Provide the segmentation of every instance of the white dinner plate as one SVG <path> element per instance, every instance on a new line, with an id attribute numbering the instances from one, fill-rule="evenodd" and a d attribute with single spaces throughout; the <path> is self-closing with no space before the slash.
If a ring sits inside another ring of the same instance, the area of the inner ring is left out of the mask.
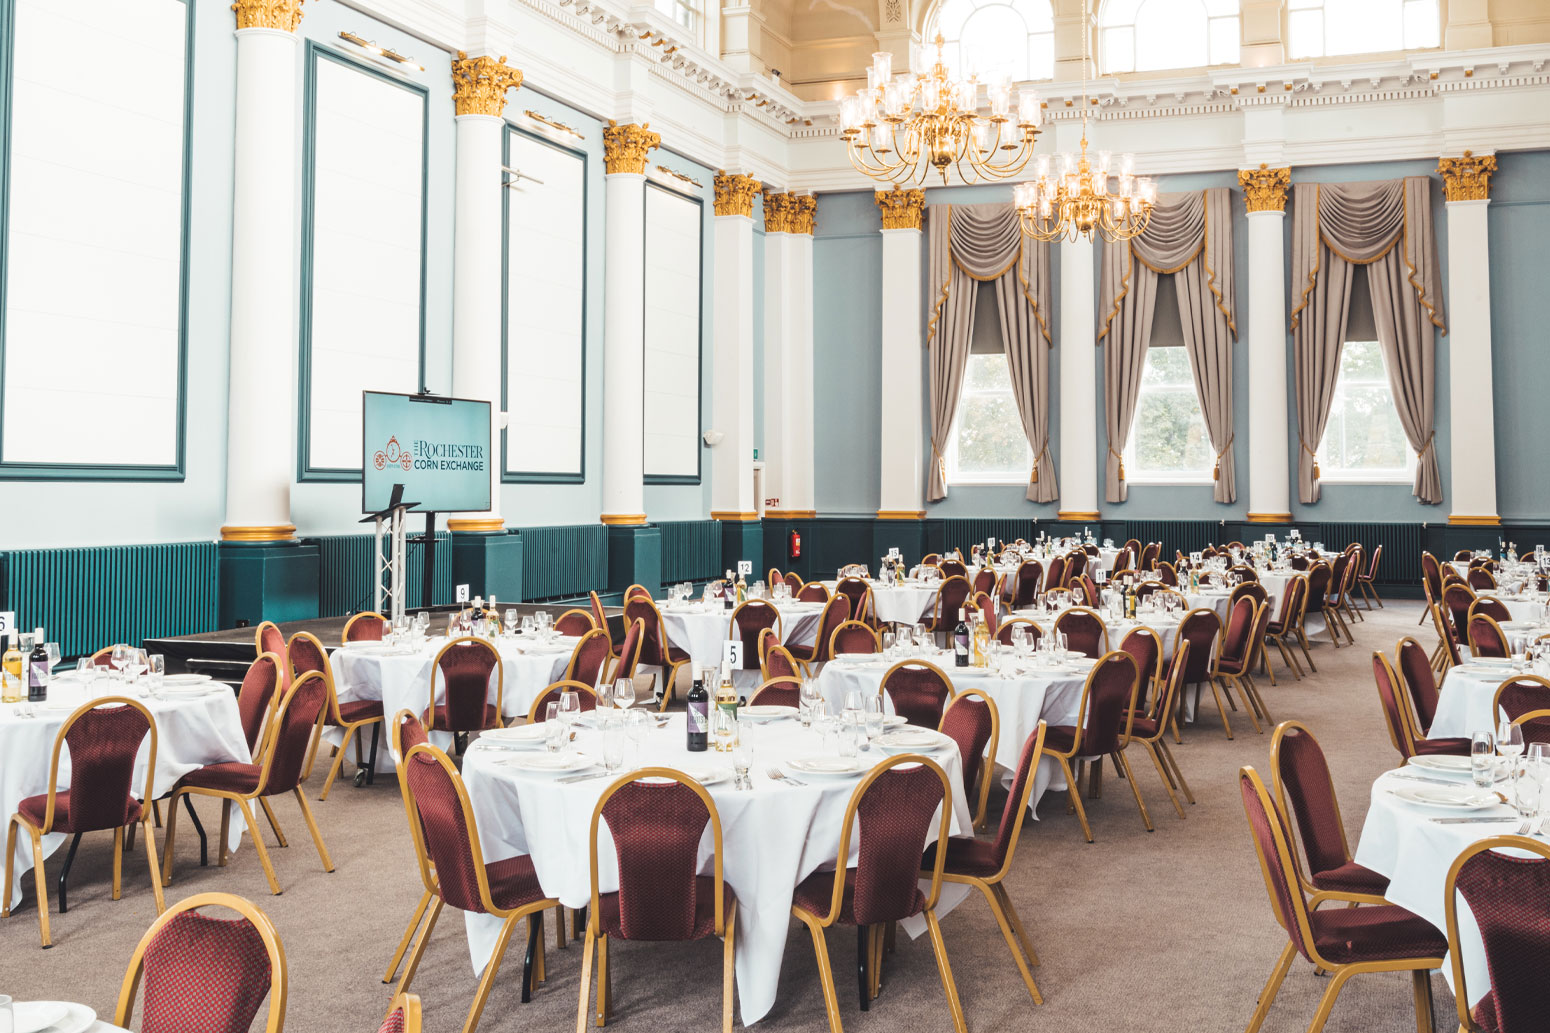
<path id="1" fill-rule="evenodd" d="M 1430 785 L 1408 785 L 1390 786 L 1389 793 L 1411 802 L 1432 806 L 1460 810 L 1477 810 L 1496 806 L 1501 802 L 1496 793 L 1466 785 L 1452 786 Z"/>
<path id="2" fill-rule="evenodd" d="M 545 724 L 540 722 L 488 730 L 481 733 L 480 738 L 492 740 L 496 742 L 525 742 L 542 741 L 545 737 Z"/>
<path id="3" fill-rule="evenodd" d="M 893 729 L 902 727 L 908 724 L 906 717 L 894 714 L 884 715 L 884 725 L 885 729 Z"/>
<path id="4" fill-rule="evenodd" d="M 723 768 L 691 766 L 684 766 L 676 769 L 704 787 L 725 781 L 731 777 L 731 772 Z"/>
<path id="5" fill-rule="evenodd" d="M 822 757 L 792 758 L 786 762 L 790 768 L 804 775 L 819 778 L 848 778 L 865 773 L 871 768 L 866 762 L 856 758 Z"/>
<path id="6" fill-rule="evenodd" d="M 1409 758 L 1408 765 L 1428 770 L 1441 772 L 1469 774 L 1472 770 L 1471 758 L 1467 756 L 1451 755 L 1419 755 Z"/>
<path id="7" fill-rule="evenodd" d="M 835 655 L 834 660 L 844 663 L 860 664 L 872 661 L 876 658 L 877 653 L 859 653 L 852 652 L 848 653 L 840 653 Z"/>
<path id="8" fill-rule="evenodd" d="M 738 708 L 738 716 L 740 720 L 745 719 L 760 722 L 778 720 L 797 716 L 798 710 L 793 707 L 774 705 L 749 705 Z"/>
<path id="9" fill-rule="evenodd" d="M 162 697 L 170 699 L 179 699 L 200 698 L 211 694 L 213 687 L 207 684 L 205 685 L 163 685 L 160 691 Z"/>
<path id="10" fill-rule="evenodd" d="M 53 1001 L 42 1001 L 28 1002 L 14 1001 L 13 1006 L 13 1019 L 15 1033 L 41 1033 L 67 1017 L 71 1006 L 65 1002 Z"/>
<path id="11" fill-rule="evenodd" d="M 346 651 L 366 655 L 396 655 L 410 651 L 399 645 L 367 640 L 369 641 L 352 642 L 343 647 Z"/>
<path id="12" fill-rule="evenodd" d="M 194 685 L 212 681 L 210 674 L 196 673 L 164 675 L 163 686 Z"/>
<path id="13" fill-rule="evenodd" d="M 928 749 L 942 744 L 945 736 L 933 730 L 919 727 L 903 727 L 884 733 L 873 741 L 873 745 L 892 752 L 907 752 L 923 749 Z"/>
<path id="14" fill-rule="evenodd" d="M 564 754 L 546 753 L 522 754 L 506 759 L 503 763 L 507 766 L 534 773 L 559 774 L 581 771 L 596 766 L 597 761 L 581 753 Z"/>
<path id="15" fill-rule="evenodd" d="M 1503 669 L 1511 667 L 1517 662 L 1512 658 L 1508 657 L 1501 658 L 1490 657 L 1472 657 L 1468 662 L 1471 666 L 1476 666 Z"/>

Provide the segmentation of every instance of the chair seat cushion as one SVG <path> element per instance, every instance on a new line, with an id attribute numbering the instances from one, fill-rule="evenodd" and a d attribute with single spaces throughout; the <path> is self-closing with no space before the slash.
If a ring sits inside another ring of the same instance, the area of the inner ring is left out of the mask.
<path id="1" fill-rule="evenodd" d="M 1078 728 L 1074 726 L 1047 726 L 1044 747 L 1044 752 L 1069 754 L 1073 749 Z"/>
<path id="2" fill-rule="evenodd" d="M 1468 756 L 1471 751 L 1471 740 L 1466 738 L 1440 738 L 1436 739 L 1418 739 L 1415 743 L 1415 751 L 1417 755 L 1449 755 Z"/>
<path id="3" fill-rule="evenodd" d="M 257 788 L 262 769 L 261 765 L 237 762 L 224 762 L 202 766 L 188 773 L 179 780 L 175 788 L 190 787 L 242 794 L 251 793 Z"/>
<path id="4" fill-rule="evenodd" d="M 344 724 L 352 724 L 368 721 L 375 719 L 380 720 L 384 718 L 383 704 L 381 700 L 358 700 L 339 703 L 340 716 Z M 329 725 L 335 724 L 331 719 Z"/>
<path id="5" fill-rule="evenodd" d="M 1387 890 L 1390 881 L 1380 874 L 1353 861 L 1349 861 L 1339 867 L 1314 874 L 1311 880 L 1317 890 L 1345 893 L 1357 893 L 1383 896 Z"/>
<path id="6" fill-rule="evenodd" d="M 1497 1004 L 1494 989 L 1487 993 L 1475 1006 L 1472 1012 L 1472 1016 L 1477 1024 L 1487 1033 L 1499 1033 L 1500 1027 L 1497 1011 Z"/>
<path id="7" fill-rule="evenodd" d="M 793 896 L 793 906 L 820 917 L 828 913 L 832 901 L 835 873 L 831 870 L 818 870 L 805 879 L 797 886 Z M 853 908 L 854 898 L 855 869 L 847 869 L 840 910 L 835 920 L 840 924 L 855 925 L 856 921 Z M 909 917 L 924 910 L 925 898 L 917 886 L 909 913 L 896 918 Z"/>
<path id="8" fill-rule="evenodd" d="M 696 902 L 694 926 L 688 939 L 698 940 L 715 934 L 715 880 L 713 876 L 697 876 L 696 881 Z M 599 918 L 606 934 L 623 938 L 618 892 L 599 895 Z M 723 915 L 727 913 L 735 899 L 730 885 L 723 883 Z"/>
<path id="9" fill-rule="evenodd" d="M 513 857 L 487 864 L 486 873 L 489 884 L 491 898 L 496 905 L 505 910 L 513 910 L 541 899 L 545 896 L 537 878 L 533 864 L 529 855 L 518 855 Z"/>
<path id="10" fill-rule="evenodd" d="M 93 831 L 112 826 L 77 828 L 72 824 L 70 809 L 70 795 L 67 789 L 56 792 L 53 832 L 70 833 Z M 35 828 L 42 829 L 46 814 L 48 797 L 46 793 L 22 799 L 18 805 L 16 812 Z M 142 813 L 142 804 L 130 797 L 126 802 L 126 825 L 138 820 Z"/>
<path id="11" fill-rule="evenodd" d="M 1156 737 L 1159 731 L 1158 720 L 1146 717 L 1142 712 L 1137 711 L 1132 722 L 1132 735 L 1137 738 L 1144 739 L 1151 739 Z"/>
<path id="12" fill-rule="evenodd" d="M 1447 952 L 1447 937 L 1428 921 L 1397 905 L 1375 905 L 1356 908 L 1329 908 L 1311 912 L 1310 917 L 1316 946 L 1321 956 L 1332 963 L 1341 964 L 1415 958 L 1442 958 Z"/>
<path id="13" fill-rule="evenodd" d="M 975 837 L 953 837 L 947 841 L 947 852 L 944 864 L 944 874 L 987 878 L 995 876 L 1001 867 L 995 856 L 993 842 Z M 927 872 L 934 867 L 938 844 L 932 844 L 924 853 L 921 864 L 922 871 Z"/>
<path id="14" fill-rule="evenodd" d="M 434 724 L 427 723 L 428 727 L 443 731 L 470 731 L 495 729 L 501 727 L 500 716 L 494 704 L 487 703 L 484 709 L 483 722 L 477 729 L 467 728 L 451 729 L 447 714 L 447 709 L 445 705 L 437 705 L 434 709 Z"/>
<path id="15" fill-rule="evenodd" d="M 1239 675 L 1243 673 L 1244 666 L 1244 662 L 1243 658 L 1224 657 L 1219 657 L 1216 665 L 1217 671 L 1223 674 L 1234 675 Z"/>

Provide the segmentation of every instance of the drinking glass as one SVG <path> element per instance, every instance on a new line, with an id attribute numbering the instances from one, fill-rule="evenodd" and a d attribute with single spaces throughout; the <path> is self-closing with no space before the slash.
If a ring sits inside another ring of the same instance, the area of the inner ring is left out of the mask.
<path id="1" fill-rule="evenodd" d="M 880 693 L 867 695 L 865 706 L 865 713 L 864 717 L 866 734 L 869 741 L 874 740 L 882 734 L 885 722 L 883 701 Z"/>
<path id="2" fill-rule="evenodd" d="M 130 647 L 126 644 L 120 643 L 113 646 L 110 656 L 110 664 L 121 677 L 124 667 L 128 664 L 130 657 Z"/>
<path id="3" fill-rule="evenodd" d="M 1028 644 L 1028 634 L 1025 626 L 1021 625 L 1015 625 L 1010 632 L 1010 638 L 1012 647 L 1019 653 L 1025 652 Z"/>
<path id="4" fill-rule="evenodd" d="M 59 643 L 55 642 L 48 642 L 44 644 L 51 672 L 60 663 L 61 657 L 61 653 Z"/>
<path id="5" fill-rule="evenodd" d="M 899 625 L 894 636 L 900 655 L 906 654 L 911 650 L 914 640 L 914 627 L 909 625 Z"/>
<path id="6" fill-rule="evenodd" d="M 885 630 L 880 633 L 880 643 L 883 655 L 888 658 L 892 659 L 896 654 L 896 635 L 891 631 Z"/>
<path id="7" fill-rule="evenodd" d="M 129 659 L 125 666 L 125 672 L 132 682 L 149 669 L 149 663 L 145 651 L 139 648 L 130 650 Z"/>
<path id="8" fill-rule="evenodd" d="M 930 636 L 924 623 L 918 622 L 913 627 L 913 639 L 916 651 L 923 654 L 929 648 L 934 648 L 935 643 L 934 638 Z"/>
<path id="9" fill-rule="evenodd" d="M 1496 735 L 1496 747 L 1498 754 L 1509 761 L 1509 771 L 1516 773 L 1517 767 L 1517 759 L 1524 753 L 1524 743 L 1521 726 L 1514 723 L 1509 719 L 1504 718 L 1499 724 Z"/>
<path id="10" fill-rule="evenodd" d="M 613 697 L 615 705 L 627 711 L 636 700 L 636 690 L 633 678 L 620 678 L 615 681 L 613 687 Z"/>
<path id="11" fill-rule="evenodd" d="M 1515 780 L 1513 790 L 1513 805 L 1529 832 L 1534 832 L 1534 824 L 1538 821 L 1544 796 L 1544 786 L 1537 778 L 1523 777 Z"/>
<path id="12" fill-rule="evenodd" d="M 514 609 L 509 609 L 504 613 L 503 624 L 506 635 L 512 635 L 516 634 L 520 618 L 518 612 Z"/>
<path id="13" fill-rule="evenodd" d="M 732 761 L 737 780 L 736 785 L 745 790 L 751 790 L 752 786 L 749 775 L 753 760 L 753 746 L 749 735 L 750 729 L 747 725 L 739 722 L 732 754 Z"/>
<path id="14" fill-rule="evenodd" d="M 712 708 L 710 725 L 711 735 L 711 741 L 716 752 L 726 752 L 731 749 L 737 733 L 737 721 L 731 712 L 718 706 Z"/>
<path id="15" fill-rule="evenodd" d="M 1474 784 L 1478 787 L 1487 788 L 1494 782 L 1495 746 L 1492 733 L 1485 731 L 1477 731 L 1471 735 L 1471 767 Z"/>
<path id="16" fill-rule="evenodd" d="M 598 706 L 599 711 L 611 710 L 615 707 L 614 692 L 613 684 L 605 679 L 597 686 Z"/>
<path id="17" fill-rule="evenodd" d="M 814 714 L 814 707 L 823 699 L 815 679 L 806 678 L 801 681 L 800 692 L 800 710 L 799 717 L 803 727 L 810 727 Z"/>
<path id="18" fill-rule="evenodd" d="M 572 726 L 579 720 L 581 712 L 579 693 L 574 690 L 566 690 L 561 693 L 560 704 L 560 713 L 562 721 Z"/>
<path id="19" fill-rule="evenodd" d="M 605 768 L 609 774 L 616 774 L 624 764 L 627 740 L 625 732 L 623 728 L 613 725 L 605 729 L 603 737 L 603 758 Z"/>
<path id="20" fill-rule="evenodd" d="M 520 627 L 520 633 L 527 635 L 533 634 L 535 629 L 535 622 L 532 614 L 521 616 Z"/>
<path id="21" fill-rule="evenodd" d="M 856 757 L 860 746 L 861 730 L 860 725 L 854 720 L 842 720 L 838 729 L 838 753 L 841 758 L 851 759 Z"/>
<path id="22" fill-rule="evenodd" d="M 446 632 L 447 637 L 451 639 L 459 637 L 461 624 L 458 615 L 454 614 L 448 617 Z"/>
<path id="23" fill-rule="evenodd" d="M 559 712 L 560 704 L 556 702 L 549 702 L 545 708 L 545 745 L 548 752 L 558 753 L 569 736 L 565 723 L 560 720 Z"/>
<path id="24" fill-rule="evenodd" d="M 640 749 L 654 723 L 651 718 L 645 711 L 634 711 L 630 710 L 623 714 L 626 733 L 633 744 L 634 762 L 635 766 L 639 768 L 640 760 Z"/>

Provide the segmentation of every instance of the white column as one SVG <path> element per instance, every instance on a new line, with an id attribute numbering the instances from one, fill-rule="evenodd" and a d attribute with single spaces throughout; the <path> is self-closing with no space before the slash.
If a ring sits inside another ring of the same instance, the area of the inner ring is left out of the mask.
<path id="1" fill-rule="evenodd" d="M 502 166 L 504 122 L 500 117 L 482 114 L 456 115 L 456 159 L 452 363 L 452 392 L 455 397 L 490 401 L 491 405 L 491 508 L 486 512 L 461 514 L 447 522 L 453 531 L 499 531 L 504 527 L 500 499 L 501 488 L 502 286 Z"/>
<path id="2" fill-rule="evenodd" d="M 1248 212 L 1248 280 L 1249 296 L 1248 329 L 1249 387 L 1249 522 L 1277 523 L 1290 521 L 1289 423 L 1287 393 L 1287 317 L 1284 263 L 1284 211 L 1271 209 Z"/>
<path id="3" fill-rule="evenodd" d="M 648 151 L 660 144 L 660 136 L 639 124 L 611 125 L 604 130 L 605 155 L 604 350 L 602 487 L 602 521 L 607 524 L 629 525 L 646 523 L 643 482 L 644 267 L 645 229 L 644 170 Z"/>
<path id="4" fill-rule="evenodd" d="M 1488 234 L 1488 197 L 1468 200 L 1450 200 L 1446 203 L 1449 277 L 1447 312 L 1449 350 L 1451 490 L 1450 524 L 1499 524 L 1496 489 Z"/>
<path id="5" fill-rule="evenodd" d="M 1096 365 L 1097 361 L 1093 242 L 1085 239 L 1076 242 L 1064 241 L 1060 244 L 1060 280 L 1061 284 L 1059 376 L 1060 406 L 1060 494 L 1058 515 L 1060 519 L 1089 521 L 1099 519 L 1097 425 L 1101 418 L 1096 387 Z"/>
<path id="6" fill-rule="evenodd" d="M 886 519 L 917 519 L 923 516 L 924 439 L 922 378 L 926 360 L 922 337 L 921 287 L 923 191 L 896 189 L 875 195 L 883 216 L 882 245 L 881 349 L 882 397 L 880 428 L 880 488 L 878 517 Z"/>
<path id="7" fill-rule="evenodd" d="M 813 389 L 812 234 L 815 197 L 767 192 L 764 202 L 765 221 L 764 344 L 764 450 L 766 499 L 777 499 L 765 516 L 810 517 L 815 515 L 813 492 Z"/>
<path id="8" fill-rule="evenodd" d="M 295 458 L 291 417 L 296 346 L 297 186 L 297 37 L 283 27 L 244 27 L 246 11 L 238 9 L 231 317 L 230 321 L 226 501 L 222 539 L 237 541 L 289 540 L 295 536 L 289 505 Z"/>
<path id="9" fill-rule="evenodd" d="M 712 519 L 745 521 L 757 519 L 758 509 L 753 493 L 753 229 L 751 206 L 759 184 L 749 176 L 719 174 L 715 178 L 714 254 L 712 321 L 713 346 L 713 425 L 723 436 L 711 451 Z"/>

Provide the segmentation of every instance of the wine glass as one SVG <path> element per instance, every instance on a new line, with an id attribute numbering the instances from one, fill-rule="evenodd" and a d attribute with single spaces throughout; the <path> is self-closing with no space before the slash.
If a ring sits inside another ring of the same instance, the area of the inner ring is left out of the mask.
<path id="1" fill-rule="evenodd" d="M 45 651 L 48 659 L 49 667 L 51 672 L 57 667 L 61 660 L 61 652 L 59 643 L 55 642 L 47 642 L 45 645 Z"/>
<path id="2" fill-rule="evenodd" d="M 581 712 L 579 693 L 574 690 L 566 690 L 561 693 L 560 704 L 560 719 L 569 726 L 573 726 L 579 720 Z"/>
<path id="3" fill-rule="evenodd" d="M 1493 771 L 1495 763 L 1495 746 L 1492 733 L 1487 731 L 1475 731 L 1471 737 L 1471 767 L 1474 784 L 1481 788 L 1489 787 L 1493 781 Z"/>
<path id="4" fill-rule="evenodd" d="M 878 738 L 882 733 L 885 723 L 885 719 L 882 696 L 879 692 L 867 696 L 865 702 L 864 720 L 866 734 L 869 742 Z"/>
<path id="5" fill-rule="evenodd" d="M 1504 717 L 1499 724 L 1496 736 L 1496 748 L 1499 755 L 1506 760 L 1508 773 L 1516 779 L 1519 774 L 1517 760 L 1524 753 L 1525 746 L 1521 726 Z"/>
<path id="6" fill-rule="evenodd" d="M 804 727 L 810 727 L 814 714 L 814 707 L 823 699 L 816 680 L 810 677 L 802 679 L 800 687 L 800 710 L 799 717 Z"/>
<path id="7" fill-rule="evenodd" d="M 633 678 L 618 678 L 613 685 L 613 697 L 616 705 L 627 711 L 636 700 L 636 690 Z"/>
<path id="8" fill-rule="evenodd" d="M 165 678 L 165 659 L 163 654 L 149 654 L 147 658 L 147 671 L 149 678 L 152 696 L 159 698 L 159 694 Z"/>
<path id="9" fill-rule="evenodd" d="M 745 790 L 751 790 L 752 786 L 749 775 L 753 760 L 753 747 L 751 735 L 751 727 L 748 723 L 737 722 L 732 751 L 732 762 L 736 778 L 736 787 Z"/>
<path id="10" fill-rule="evenodd" d="M 616 774 L 622 767 L 624 763 L 626 747 L 626 732 L 616 721 L 605 728 L 603 736 L 603 759 L 605 768 L 609 774 Z"/>
<path id="11" fill-rule="evenodd" d="M 131 647 L 123 643 L 113 645 L 110 655 L 110 663 L 116 673 L 122 677 L 124 667 L 129 663 Z"/>
<path id="12" fill-rule="evenodd" d="M 149 664 L 146 653 L 143 649 L 134 648 L 129 651 L 129 658 L 125 665 L 125 670 L 132 682 L 148 670 Z"/>
<path id="13" fill-rule="evenodd" d="M 634 745 L 635 766 L 639 766 L 640 748 L 653 724 L 649 715 L 643 711 L 626 710 L 623 714 L 626 732 Z"/>
<path id="14" fill-rule="evenodd" d="M 612 710 L 615 706 L 613 682 L 604 679 L 596 686 L 599 711 Z"/>

